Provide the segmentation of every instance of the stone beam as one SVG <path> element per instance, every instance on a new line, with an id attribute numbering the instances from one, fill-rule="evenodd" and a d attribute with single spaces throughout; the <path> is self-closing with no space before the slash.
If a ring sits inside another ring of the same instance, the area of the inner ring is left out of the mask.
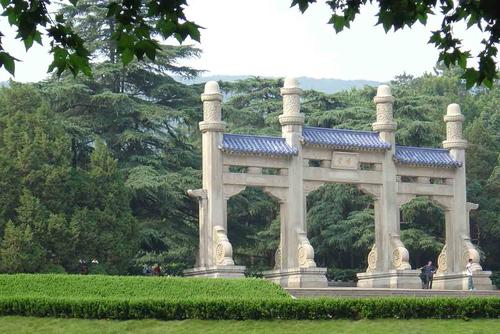
<path id="1" fill-rule="evenodd" d="M 418 176 L 438 178 L 454 178 L 456 172 L 452 169 L 441 168 L 429 167 L 420 167 L 406 166 L 398 165 L 396 171 L 397 175 L 404 176 Z"/>
<path id="2" fill-rule="evenodd" d="M 223 175 L 223 181 L 224 185 L 239 185 L 259 187 L 277 187 L 288 188 L 288 176 L 278 175 L 249 174 L 243 173 L 238 173 L 224 172 Z"/>
<path id="3" fill-rule="evenodd" d="M 411 183 L 397 182 L 397 193 L 400 194 L 421 195 L 430 196 L 453 196 L 453 186 L 449 185 L 441 184 L 433 184 Z"/>
<path id="4" fill-rule="evenodd" d="M 236 155 L 224 153 L 223 156 L 223 164 L 233 166 L 247 166 L 267 168 L 288 168 L 289 164 L 289 158 L 279 158 L 264 156 L 254 156 Z"/>
<path id="5" fill-rule="evenodd" d="M 382 176 L 380 171 L 349 170 L 325 168 L 319 167 L 306 167 L 304 170 L 304 181 L 316 181 L 328 183 L 344 183 L 361 184 L 359 183 L 368 184 L 382 184 Z"/>

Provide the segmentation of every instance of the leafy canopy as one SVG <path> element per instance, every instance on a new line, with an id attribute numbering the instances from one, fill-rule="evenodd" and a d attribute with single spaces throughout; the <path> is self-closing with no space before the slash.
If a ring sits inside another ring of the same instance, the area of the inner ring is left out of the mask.
<path id="1" fill-rule="evenodd" d="M 491 88 L 497 75 L 495 59 L 500 38 L 500 7 L 497 0 L 463 0 L 459 1 L 449 0 L 332 0 L 327 2 L 333 12 L 328 23 L 332 25 L 337 33 L 349 27 L 359 13 L 361 7 L 370 3 L 378 3 L 379 7 L 377 24 L 381 24 L 386 32 L 392 28 L 396 31 L 405 27 L 412 27 L 417 21 L 424 25 L 427 23 L 428 16 L 438 13 L 442 16 L 441 28 L 432 32 L 429 42 L 435 45 L 439 50 L 439 58 L 448 68 L 452 65 L 459 65 L 464 71 L 463 77 L 466 81 L 467 87 L 471 87 L 475 84 L 483 84 Z M 481 41 L 483 49 L 477 56 L 479 65 L 478 69 L 467 65 L 467 60 L 472 57 L 470 51 L 464 49 L 460 39 L 455 36 L 453 29 L 461 22 L 466 22 L 468 28 L 476 25 L 480 30 L 488 33 L 489 37 Z M 311 4 L 317 0 L 292 0 L 292 6 L 298 6 L 301 12 L 305 12 Z"/>
<path id="2" fill-rule="evenodd" d="M 476 84 L 483 84 L 491 88 L 497 75 L 495 58 L 500 37 L 500 7 L 496 0 L 403 0 L 332 0 L 327 2 L 333 12 L 330 21 L 337 33 L 349 27 L 359 13 L 362 6 L 375 2 L 379 4 L 378 21 L 386 31 L 412 27 L 417 21 L 425 25 L 429 16 L 438 13 L 443 17 L 440 29 L 432 32 L 429 42 L 435 45 L 440 51 L 438 61 L 442 61 L 446 66 L 459 65 L 464 71 L 463 77 L 469 88 Z M 91 10 L 93 1 L 105 8 L 106 16 L 113 19 L 115 23 L 109 28 L 116 46 L 116 52 L 126 66 L 135 58 L 142 60 L 146 58 L 154 61 L 161 47 L 154 37 L 168 38 L 173 36 L 181 43 L 188 37 L 200 42 L 200 26 L 186 18 L 184 11 L 187 0 L 112 0 L 86 1 L 85 10 Z M 0 0 L 0 4 L 3 8 L 2 15 L 7 17 L 10 24 L 17 28 L 17 38 L 23 41 L 27 50 L 36 42 L 41 44 L 41 36 L 44 30 L 48 33 L 53 61 L 49 67 L 49 72 L 55 71 L 59 75 L 67 70 L 74 75 L 82 72 L 89 76 L 93 73 L 89 63 L 92 55 L 88 45 L 93 41 L 75 30 L 71 22 L 60 12 L 53 18 L 46 8 L 53 3 L 49 0 Z M 465 22 L 469 28 L 475 25 L 488 34 L 488 38 L 482 40 L 483 49 L 477 56 L 479 67 L 468 66 L 468 59 L 473 56 L 463 46 L 452 30 L 461 22 Z M 0 65 L 13 75 L 15 71 L 15 58 L 3 49 L 0 31 Z M 301 12 L 305 12 L 315 0 L 292 0 L 291 6 L 298 6 Z M 68 0 L 76 8 L 83 0 Z"/>
<path id="3" fill-rule="evenodd" d="M 154 38 L 156 36 L 166 39 L 174 36 L 180 43 L 190 36 L 193 40 L 200 41 L 200 26 L 186 19 L 183 11 L 187 0 L 150 0 L 146 1 L 138 0 L 122 0 L 120 1 L 106 1 L 107 17 L 113 18 L 116 23 L 112 28 L 113 39 L 116 43 L 118 54 L 124 64 L 128 64 L 135 58 L 142 60 L 145 56 L 151 60 L 155 60 L 157 53 L 161 48 Z M 53 15 L 47 9 L 53 2 L 49 0 L 1 0 L 0 4 L 3 8 L 2 15 L 7 17 L 9 24 L 17 29 L 17 38 L 23 41 L 27 51 L 35 42 L 42 44 L 41 35 L 46 32 L 50 41 L 50 51 L 53 55 L 53 61 L 49 67 L 49 72 L 55 71 L 59 75 L 66 71 L 70 71 L 74 76 L 81 72 L 90 76 L 92 72 L 89 62 L 91 55 L 83 39 L 61 13 Z M 0 68 L 3 67 L 13 75 L 15 71 L 15 58 L 3 49 L 2 40 L 3 35 L 0 31 Z M 80 0 L 68 0 L 75 8 Z"/>

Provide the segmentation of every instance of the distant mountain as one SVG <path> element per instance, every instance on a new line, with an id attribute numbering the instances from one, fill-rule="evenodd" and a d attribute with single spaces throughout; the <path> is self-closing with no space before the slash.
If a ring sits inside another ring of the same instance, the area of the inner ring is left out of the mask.
<path id="1" fill-rule="evenodd" d="M 378 86 L 380 82 L 365 80 L 353 80 L 331 79 L 319 79 L 308 77 L 299 77 L 298 79 L 302 89 L 311 89 L 327 93 L 333 93 L 354 88 L 361 88 L 365 86 Z M 231 82 L 245 79 L 251 77 L 250 75 L 211 75 L 209 76 L 202 76 L 191 80 L 187 80 L 179 77 L 175 78 L 176 80 L 186 84 L 193 84 L 202 83 L 213 80 L 218 81 L 226 81 Z"/>

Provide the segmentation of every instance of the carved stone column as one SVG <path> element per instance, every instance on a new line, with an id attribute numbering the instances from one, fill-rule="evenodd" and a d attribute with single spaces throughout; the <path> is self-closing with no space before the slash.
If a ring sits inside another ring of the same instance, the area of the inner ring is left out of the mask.
<path id="1" fill-rule="evenodd" d="M 203 179 L 203 191 L 206 195 L 206 208 L 200 214 L 200 238 L 199 267 L 185 271 L 185 276 L 226 277 L 243 277 L 244 266 L 235 266 L 232 257 L 232 247 L 227 237 L 226 215 L 226 198 L 224 198 L 222 153 L 219 149 L 226 124 L 221 119 L 221 107 L 222 97 L 217 82 L 211 81 L 206 83 L 204 93 L 200 96 L 203 103 L 203 121 L 198 124 L 202 135 L 202 157 Z"/>
<path id="2" fill-rule="evenodd" d="M 397 204 L 397 189 L 396 168 L 393 158 L 395 151 L 395 131 L 397 127 L 396 123 L 393 119 L 393 108 L 394 98 L 391 93 L 390 86 L 382 85 L 378 87 L 377 94 L 374 98 L 377 116 L 376 121 L 372 126 L 374 131 L 379 132 L 380 138 L 391 145 L 390 149 L 385 152 L 382 164 L 382 185 L 380 197 L 375 200 L 375 244 L 369 255 L 369 265 L 367 273 L 358 274 L 358 287 L 386 287 L 417 288 L 420 284 L 417 271 L 412 271 L 408 261 L 409 255 L 399 236 L 400 231 L 399 212 L 399 208 Z"/>
<path id="3" fill-rule="evenodd" d="M 465 150 L 467 146 L 467 141 L 463 138 L 462 129 L 462 125 L 464 118 L 458 104 L 450 104 L 444 117 L 446 124 L 446 130 L 447 136 L 445 141 L 443 141 L 443 147 L 449 150 L 452 157 L 461 163 L 461 167 L 456 168 L 453 180 L 453 196 L 450 208 L 445 212 L 446 224 L 446 244 L 437 261 L 441 260 L 441 265 L 445 265 L 445 270 L 440 269 L 435 279 L 438 288 L 451 289 L 467 289 L 467 277 L 465 273 L 466 265 L 469 259 L 473 259 L 473 276 L 475 285 L 477 289 L 491 289 L 493 288 L 490 278 L 491 272 L 482 270 L 479 253 L 470 240 L 470 236 L 469 213 L 471 209 L 476 209 L 477 205 L 467 202 L 466 197 L 466 181 L 465 158 Z"/>
<path id="4" fill-rule="evenodd" d="M 314 251 L 307 238 L 307 234 L 305 198 L 303 176 L 304 166 L 301 141 L 304 116 L 300 111 L 300 97 L 302 92 L 295 78 L 286 78 L 281 93 L 283 97 L 283 113 L 279 118 L 282 129 L 282 135 L 290 146 L 297 148 L 298 154 L 290 158 L 288 173 L 288 189 L 287 200 L 281 204 L 281 211 L 282 217 L 280 243 L 280 258 L 281 268 L 265 273 L 265 277 L 285 287 L 326 287 L 326 268 L 316 268 L 313 258 Z"/>

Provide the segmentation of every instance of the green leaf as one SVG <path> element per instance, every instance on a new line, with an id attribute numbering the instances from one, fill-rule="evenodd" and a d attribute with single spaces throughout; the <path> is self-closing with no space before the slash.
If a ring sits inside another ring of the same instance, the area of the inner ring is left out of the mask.
<path id="1" fill-rule="evenodd" d="M 341 32 L 346 25 L 346 21 L 344 16 L 333 14 L 328 22 L 329 24 L 333 24 L 333 26 L 336 32 Z"/>
<path id="2" fill-rule="evenodd" d="M 473 68 L 468 68 L 464 73 L 462 77 L 463 78 L 466 80 L 466 88 L 469 89 L 473 87 L 475 85 L 479 78 L 479 72 Z"/>
<path id="3" fill-rule="evenodd" d="M 108 10 L 108 11 L 106 15 L 107 17 L 111 17 L 115 16 L 121 12 L 122 7 L 119 3 L 115 2 L 112 2 L 107 6 Z"/>
<path id="4" fill-rule="evenodd" d="M 129 47 L 122 52 L 122 63 L 125 65 L 127 65 L 133 60 L 134 56 L 134 52 Z"/>
<path id="5" fill-rule="evenodd" d="M 69 1 L 72 5 L 76 7 L 76 6 L 78 2 L 78 0 L 69 0 Z"/>
<path id="6" fill-rule="evenodd" d="M 34 34 L 33 38 L 35 42 L 36 41 L 38 44 L 42 45 L 41 33 L 38 31 L 37 30 Z"/>
<path id="7" fill-rule="evenodd" d="M 15 64 L 14 60 L 17 60 L 9 54 L 5 52 L 0 52 L 0 67 L 2 66 L 12 75 L 16 74 L 15 73 Z"/>
<path id="8" fill-rule="evenodd" d="M 313 3 L 317 1 L 315 0 L 293 0 L 291 6 L 292 7 L 298 5 L 300 11 L 303 13 L 308 9 L 309 3 Z"/>
<path id="9" fill-rule="evenodd" d="M 199 26 L 191 22 L 186 22 L 185 25 L 189 35 L 192 39 L 198 42 L 200 42 L 200 35 Z"/>
<path id="10" fill-rule="evenodd" d="M 55 16 L 55 21 L 59 23 L 64 23 L 65 21 L 63 14 L 60 13 Z"/>
<path id="11" fill-rule="evenodd" d="M 26 51 L 30 49 L 32 47 L 33 43 L 34 40 L 32 35 L 29 35 L 23 40 Z"/>
<path id="12" fill-rule="evenodd" d="M 460 53 L 460 55 L 458 59 L 458 64 L 462 69 L 466 69 L 467 64 L 467 60 L 469 57 L 470 53 L 468 52 L 462 52 L 464 53 Z"/>

